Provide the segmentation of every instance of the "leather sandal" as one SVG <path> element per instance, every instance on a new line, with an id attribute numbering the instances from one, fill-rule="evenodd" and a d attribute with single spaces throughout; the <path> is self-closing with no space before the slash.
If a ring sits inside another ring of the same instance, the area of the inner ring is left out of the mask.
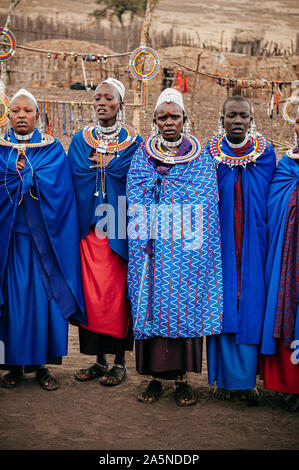
<path id="1" fill-rule="evenodd" d="M 125 380 L 127 374 L 126 373 L 126 367 L 114 364 L 114 366 L 107 372 L 103 374 L 99 381 L 102 385 L 107 386 L 114 386 L 118 385 L 123 381 Z M 111 378 L 114 380 L 109 380 Z"/>
<path id="2" fill-rule="evenodd" d="M 48 391 L 52 391 L 58 389 L 59 387 L 59 383 L 55 376 L 49 372 L 48 368 L 44 367 L 40 367 L 36 372 L 36 380 L 42 388 Z"/>
<path id="3" fill-rule="evenodd" d="M 96 363 L 91 366 L 85 369 L 80 369 L 74 376 L 78 381 L 85 382 L 96 379 L 97 378 L 102 377 L 107 370 L 108 368 L 108 363 L 104 364 L 106 365 L 101 365 L 97 363 Z"/>
<path id="4" fill-rule="evenodd" d="M 1 386 L 5 388 L 10 388 L 10 389 L 14 388 L 19 384 L 23 377 L 23 367 L 21 366 L 16 366 L 9 372 L 3 376 L 2 375 L 1 382 Z"/>

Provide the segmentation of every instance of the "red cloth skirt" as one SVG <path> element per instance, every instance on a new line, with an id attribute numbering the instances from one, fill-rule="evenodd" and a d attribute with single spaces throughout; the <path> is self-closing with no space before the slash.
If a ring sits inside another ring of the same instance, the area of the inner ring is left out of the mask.
<path id="1" fill-rule="evenodd" d="M 129 321 L 130 305 L 127 299 L 127 262 L 111 249 L 109 245 L 106 237 L 99 238 L 95 233 L 94 227 L 92 228 L 88 235 L 81 241 L 80 245 L 82 280 L 82 284 L 88 325 L 79 325 L 90 331 L 118 338 L 126 338 L 128 333 Z"/>
<path id="2" fill-rule="evenodd" d="M 271 355 L 261 356 L 260 365 L 260 378 L 263 379 L 265 388 L 278 392 L 295 394 L 299 393 L 299 365 L 293 364 L 291 361 L 292 350 L 285 347 L 281 340 L 277 345 L 277 351 L 275 355 Z"/>

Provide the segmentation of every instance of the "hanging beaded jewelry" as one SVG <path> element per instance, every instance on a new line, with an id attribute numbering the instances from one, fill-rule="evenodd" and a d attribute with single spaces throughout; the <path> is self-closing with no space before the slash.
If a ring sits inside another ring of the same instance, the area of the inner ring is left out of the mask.
<path id="1" fill-rule="evenodd" d="M 119 152 L 127 148 L 136 140 L 137 134 L 134 129 L 124 123 L 116 122 L 114 126 L 108 127 L 102 127 L 99 123 L 88 126 L 83 129 L 83 137 L 86 143 L 96 150 L 96 156 L 97 160 L 96 167 L 96 179 L 94 196 L 98 197 L 99 193 L 99 157 L 100 159 L 101 183 L 103 200 L 106 196 L 106 154 L 116 154 L 119 158 Z M 118 142 L 119 138 L 119 134 L 123 128 L 128 134 L 123 142 Z M 95 136 L 94 138 L 93 131 L 95 131 Z"/>

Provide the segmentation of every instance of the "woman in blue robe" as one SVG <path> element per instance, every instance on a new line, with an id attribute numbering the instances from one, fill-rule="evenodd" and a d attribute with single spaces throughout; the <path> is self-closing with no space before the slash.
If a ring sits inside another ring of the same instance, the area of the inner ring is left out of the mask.
<path id="1" fill-rule="evenodd" d="M 129 249 L 128 281 L 129 293 L 132 304 L 133 329 L 135 338 L 136 366 L 138 373 L 151 376 L 148 386 L 138 397 L 141 402 L 150 404 L 157 400 L 163 391 L 162 380 L 174 380 L 177 406 L 190 406 L 197 402 L 196 393 L 188 382 L 187 372 L 201 373 L 203 336 L 216 335 L 222 332 L 222 276 L 217 183 L 215 167 L 209 155 L 196 137 L 183 130 L 186 119 L 182 96 L 177 90 L 169 88 L 162 92 L 157 102 L 154 117 L 158 132 L 147 138 L 133 157 L 127 181 L 127 194 L 129 209 L 129 223 L 128 227 Z"/>
<path id="2" fill-rule="evenodd" d="M 258 395 L 256 387 L 256 377 L 258 369 L 258 353 L 266 299 L 264 272 L 267 245 L 266 230 L 267 199 L 269 187 L 276 164 L 275 152 L 270 144 L 260 135 L 254 132 L 250 103 L 243 97 L 236 95 L 227 100 L 224 104 L 222 122 L 225 132 L 214 137 L 208 144 L 208 149 L 218 166 L 219 208 L 223 267 L 224 301 L 223 335 L 207 338 L 207 357 L 209 384 L 216 385 L 214 393 L 216 398 L 226 399 L 231 397 L 231 391 L 240 390 L 251 405 L 257 403 Z M 251 123 L 251 132 L 248 132 Z"/>
<path id="3" fill-rule="evenodd" d="M 299 114 L 298 112 L 295 125 L 296 139 L 296 148 L 288 150 L 279 161 L 270 186 L 268 202 L 268 246 L 266 268 L 265 272 L 267 292 L 267 300 L 261 347 L 260 375 L 264 382 L 264 387 L 280 393 L 283 399 L 282 403 L 289 409 L 294 410 L 299 409 L 299 265 L 299 147 L 298 143 L 299 131 Z"/>
<path id="4" fill-rule="evenodd" d="M 132 158 L 142 139 L 133 128 L 122 121 L 125 89 L 121 82 L 110 77 L 98 85 L 94 93 L 93 103 L 97 121 L 76 133 L 68 150 L 68 158 L 71 164 L 79 215 L 81 264 L 83 291 L 88 325 L 79 324 L 80 351 L 84 354 L 96 356 L 96 362 L 85 369 L 80 369 L 75 375 L 76 379 L 84 382 L 96 379 L 104 386 L 118 386 L 126 377 L 125 352 L 133 349 L 133 337 L 130 322 L 130 304 L 127 297 L 127 265 L 128 251 L 126 230 L 127 222 L 127 211 L 125 190 L 127 174 Z M 109 369 L 106 357 L 107 353 L 114 355 L 113 366 Z"/>
<path id="5" fill-rule="evenodd" d="M 4 346 L 3 368 L 11 371 L 2 377 L 2 386 L 9 388 L 16 386 L 26 372 L 36 371 L 36 379 L 45 390 L 55 390 L 58 386 L 58 381 L 43 364 L 60 364 L 62 356 L 67 355 L 68 327 L 68 319 L 85 321 L 85 316 L 80 274 L 80 262 L 78 246 L 78 220 L 70 167 L 61 143 L 53 137 L 39 132 L 35 126 L 39 116 L 37 103 L 32 94 L 22 89 L 12 99 L 9 113 L 11 128 L 0 141 L 0 318 L 0 340 Z"/>

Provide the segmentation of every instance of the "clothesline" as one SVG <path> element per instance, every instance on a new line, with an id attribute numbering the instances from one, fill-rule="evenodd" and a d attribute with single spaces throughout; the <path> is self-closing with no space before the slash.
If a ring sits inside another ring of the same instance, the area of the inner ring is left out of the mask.
<path id="1" fill-rule="evenodd" d="M 40 102 L 44 102 L 58 104 L 70 104 L 71 106 L 78 105 L 92 106 L 93 104 L 93 102 L 78 101 L 68 101 L 50 100 L 46 100 L 37 98 L 37 101 Z M 125 106 L 139 107 L 144 106 L 141 104 L 129 103 L 125 103 Z"/>
<path id="2" fill-rule="evenodd" d="M 289 85 L 293 83 L 293 81 L 267 80 L 269 79 L 258 79 L 258 80 L 223 77 L 217 74 L 208 72 L 201 72 L 193 69 L 178 62 L 173 62 L 177 65 L 185 69 L 197 74 L 211 78 L 216 80 L 219 85 L 232 87 L 251 88 L 267 88 L 272 89 L 273 85 Z"/>
<path id="3" fill-rule="evenodd" d="M 16 47 L 25 50 L 35 52 L 48 54 L 48 56 L 53 54 L 54 58 L 55 57 L 57 53 L 57 57 L 64 58 L 67 56 L 70 56 L 74 58 L 82 57 L 84 59 L 92 61 L 98 61 L 103 59 L 104 61 L 108 59 L 113 58 L 129 56 L 131 52 L 112 54 L 96 54 L 76 52 L 59 52 L 52 50 L 47 50 L 35 48 L 27 46 L 20 45 L 16 45 Z"/>

